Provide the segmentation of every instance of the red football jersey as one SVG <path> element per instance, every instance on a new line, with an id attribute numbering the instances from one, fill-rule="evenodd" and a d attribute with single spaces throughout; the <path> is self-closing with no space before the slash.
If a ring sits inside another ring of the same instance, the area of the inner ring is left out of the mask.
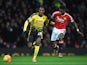
<path id="1" fill-rule="evenodd" d="M 55 27 L 59 29 L 66 29 L 66 25 L 68 21 L 74 22 L 72 21 L 74 21 L 72 17 L 72 15 L 71 17 L 68 13 L 64 13 L 64 15 L 61 15 L 59 11 L 55 11 L 52 15 L 52 17 L 55 23 L 54 26 Z"/>

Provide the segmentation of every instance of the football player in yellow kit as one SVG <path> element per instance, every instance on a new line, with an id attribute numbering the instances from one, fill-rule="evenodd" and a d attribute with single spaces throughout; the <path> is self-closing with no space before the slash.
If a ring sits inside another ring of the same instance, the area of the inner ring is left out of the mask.
<path id="1" fill-rule="evenodd" d="M 40 47 L 41 43 L 41 39 L 43 39 L 43 31 L 44 25 L 48 25 L 49 21 L 46 15 L 44 15 L 45 11 L 44 7 L 40 7 L 38 12 L 36 13 L 34 13 L 25 21 L 23 30 L 24 34 L 27 30 L 28 25 L 30 24 L 30 27 L 28 35 L 30 45 L 32 43 L 33 46 L 34 44 L 34 55 L 32 61 L 33 62 L 37 62 L 36 58 L 38 54 Z"/>

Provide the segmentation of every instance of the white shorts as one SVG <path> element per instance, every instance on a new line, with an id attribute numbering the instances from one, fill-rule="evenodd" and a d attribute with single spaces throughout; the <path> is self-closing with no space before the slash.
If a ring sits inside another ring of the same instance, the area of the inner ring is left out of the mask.
<path id="1" fill-rule="evenodd" d="M 51 40 L 51 41 L 55 41 L 59 39 L 60 38 L 58 38 L 60 33 L 63 33 L 65 36 L 66 30 L 67 29 L 58 29 L 54 27 L 52 31 Z"/>

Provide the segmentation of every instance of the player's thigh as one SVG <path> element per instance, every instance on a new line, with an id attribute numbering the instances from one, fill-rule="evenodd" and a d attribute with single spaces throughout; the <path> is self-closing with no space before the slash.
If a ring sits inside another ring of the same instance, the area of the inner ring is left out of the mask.
<path id="1" fill-rule="evenodd" d="M 37 36 L 37 31 L 34 31 L 32 30 L 29 37 L 29 42 L 34 42 L 36 40 Z"/>
<path id="2" fill-rule="evenodd" d="M 53 28 L 51 36 L 51 41 L 56 41 L 58 37 L 58 30 L 59 29 Z"/>
<path id="3" fill-rule="evenodd" d="M 55 32 L 53 32 L 51 36 L 51 41 L 56 41 L 58 37 L 58 34 Z"/>
<path id="4" fill-rule="evenodd" d="M 36 44 L 40 46 L 41 44 L 41 39 L 43 39 L 42 35 L 43 36 L 42 32 L 41 34 L 37 34 L 36 40 Z M 40 33 L 39 31 L 38 33 Z"/>

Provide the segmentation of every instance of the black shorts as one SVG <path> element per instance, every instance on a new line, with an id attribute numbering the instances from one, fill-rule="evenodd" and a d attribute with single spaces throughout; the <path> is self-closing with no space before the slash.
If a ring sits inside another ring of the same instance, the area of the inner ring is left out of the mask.
<path id="1" fill-rule="evenodd" d="M 42 35 L 43 34 L 38 34 L 42 32 L 41 30 L 41 32 L 37 31 L 31 31 L 29 38 L 29 42 L 33 42 L 36 41 L 36 40 L 39 36 L 41 39 Z"/>

